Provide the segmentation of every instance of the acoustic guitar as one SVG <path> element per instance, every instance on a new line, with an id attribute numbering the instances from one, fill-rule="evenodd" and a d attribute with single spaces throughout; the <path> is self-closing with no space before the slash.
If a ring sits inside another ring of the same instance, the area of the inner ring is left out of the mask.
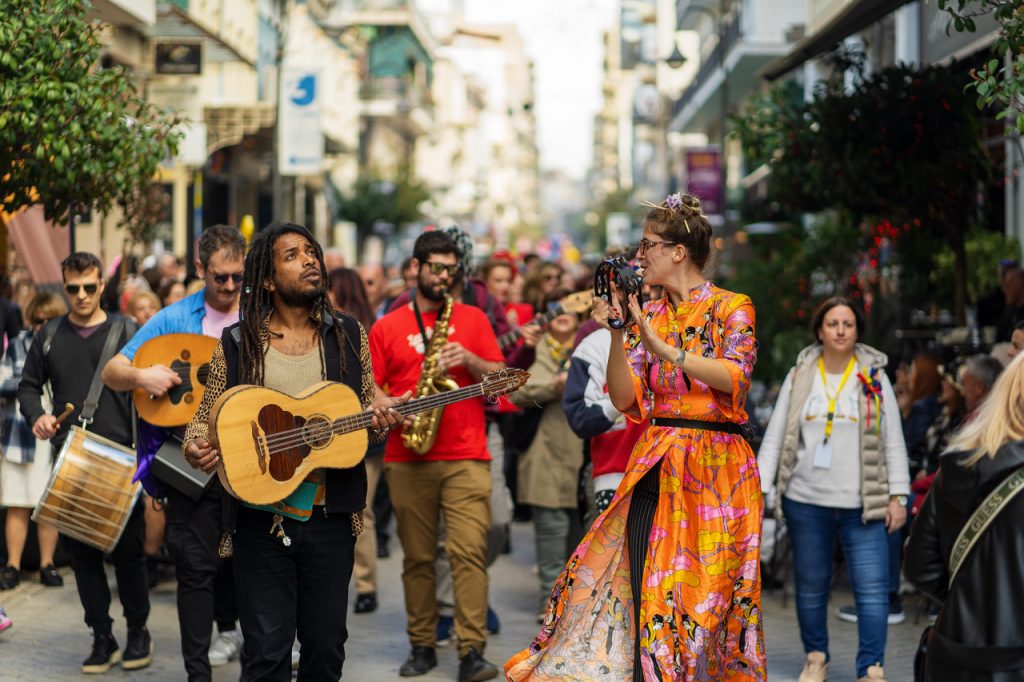
<path id="1" fill-rule="evenodd" d="M 135 405 L 140 417 L 152 425 L 163 427 L 175 427 L 188 424 L 198 409 L 208 378 L 211 360 L 218 342 L 217 338 L 202 335 L 179 333 L 154 337 L 140 346 L 133 359 L 133 367 L 146 368 L 156 365 L 163 365 L 180 375 L 182 383 L 172 388 L 163 396 L 154 396 L 144 389 L 133 389 L 133 396 Z"/>
<path id="2" fill-rule="evenodd" d="M 249 385 L 236 386 L 224 392 L 214 404 L 210 417 L 210 441 L 220 452 L 219 478 L 226 489 L 239 500 L 258 505 L 273 504 L 290 495 L 315 468 L 351 468 L 363 460 L 368 440 L 367 431 L 372 425 L 373 411 L 362 411 L 358 395 L 345 385 L 335 382 L 318 382 L 294 398 L 272 389 Z M 522 369 L 506 368 L 483 375 L 481 383 L 411 400 L 394 408 L 402 414 L 409 415 L 472 398 L 485 397 L 491 401 L 524 385 L 530 374 Z"/>
<path id="3" fill-rule="evenodd" d="M 522 327 L 528 325 L 537 325 L 543 328 L 556 317 L 565 313 L 584 313 L 591 307 L 594 296 L 594 291 L 582 291 L 564 297 L 543 314 L 533 318 L 519 327 L 510 331 L 498 338 L 499 346 L 503 351 L 518 341 L 522 336 Z"/>

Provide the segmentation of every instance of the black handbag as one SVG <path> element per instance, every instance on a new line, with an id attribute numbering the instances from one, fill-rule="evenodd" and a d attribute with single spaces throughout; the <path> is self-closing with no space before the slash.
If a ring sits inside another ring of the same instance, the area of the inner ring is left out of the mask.
<path id="1" fill-rule="evenodd" d="M 927 682 L 926 669 L 928 649 L 931 636 L 933 625 L 928 625 L 923 631 L 920 638 L 917 650 L 915 654 L 913 666 L 914 682 Z"/>

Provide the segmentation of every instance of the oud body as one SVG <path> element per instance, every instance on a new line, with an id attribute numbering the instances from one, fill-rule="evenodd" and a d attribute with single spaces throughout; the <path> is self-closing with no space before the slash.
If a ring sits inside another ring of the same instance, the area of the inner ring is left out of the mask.
<path id="1" fill-rule="evenodd" d="M 219 339 L 203 335 L 178 333 L 157 336 L 143 343 L 136 352 L 132 365 L 137 368 L 146 368 L 156 365 L 163 365 L 177 373 L 182 380 L 180 385 L 172 387 L 164 396 L 154 396 L 144 389 L 133 389 L 133 398 L 140 417 L 152 425 L 163 427 L 175 427 L 188 424 L 197 411 L 208 379 L 210 364 Z"/>
<path id="2" fill-rule="evenodd" d="M 358 396 L 346 385 L 334 382 L 319 382 L 295 397 L 271 389 L 248 385 L 237 386 L 224 392 L 211 411 L 210 424 L 214 445 L 221 453 L 222 464 L 217 471 L 221 482 L 232 495 L 254 505 L 272 504 L 286 498 L 315 468 L 353 468 L 363 459 L 368 441 L 367 431 L 363 427 L 344 433 L 335 433 L 341 428 L 320 409 L 328 408 L 335 414 L 358 416 L 362 409 Z"/>

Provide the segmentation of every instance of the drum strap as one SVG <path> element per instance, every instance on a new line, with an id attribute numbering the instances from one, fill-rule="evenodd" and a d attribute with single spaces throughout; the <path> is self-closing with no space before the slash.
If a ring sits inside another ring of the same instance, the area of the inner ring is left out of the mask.
<path id="1" fill-rule="evenodd" d="M 96 368 L 88 394 L 84 402 L 79 418 L 83 428 L 87 428 L 92 421 L 96 410 L 98 408 L 100 396 L 103 388 L 103 383 L 101 378 L 102 370 L 113 356 L 125 326 L 124 318 L 119 318 L 113 321 L 109 332 L 98 364 Z"/>

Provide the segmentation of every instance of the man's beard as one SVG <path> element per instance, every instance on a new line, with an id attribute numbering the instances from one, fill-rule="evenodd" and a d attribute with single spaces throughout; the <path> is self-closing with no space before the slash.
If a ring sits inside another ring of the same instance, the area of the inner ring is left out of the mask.
<path id="1" fill-rule="evenodd" d="M 418 281 L 418 289 L 421 295 L 427 299 L 434 302 L 440 302 L 444 300 L 447 290 L 440 287 L 432 287 L 428 284 L 425 284 L 421 277 Z"/>
<path id="2" fill-rule="evenodd" d="M 321 284 L 313 288 L 303 289 L 281 285 L 278 289 L 278 294 L 282 302 L 289 307 L 300 307 L 304 306 L 309 307 L 319 299 L 325 295 L 325 289 Z"/>

